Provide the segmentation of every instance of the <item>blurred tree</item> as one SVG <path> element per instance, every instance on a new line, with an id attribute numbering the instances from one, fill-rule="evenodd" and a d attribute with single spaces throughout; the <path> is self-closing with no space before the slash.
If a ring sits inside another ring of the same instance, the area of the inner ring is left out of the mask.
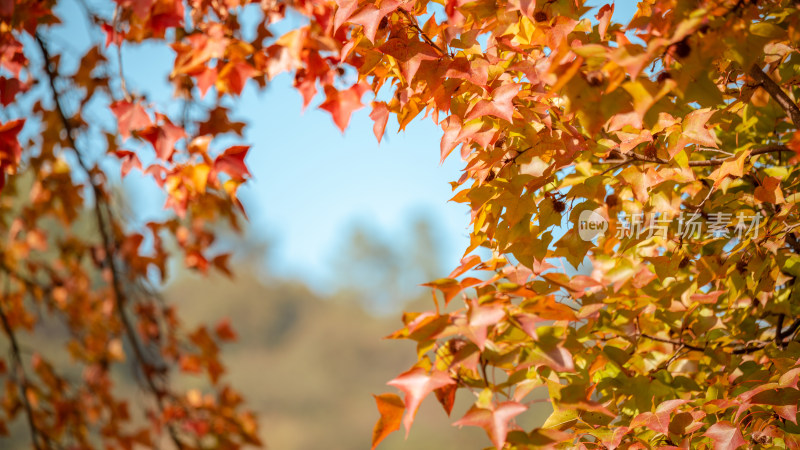
<path id="1" fill-rule="evenodd" d="M 354 296 L 364 302 L 368 310 L 380 314 L 396 312 L 409 302 L 427 294 L 428 290 L 419 286 L 429 280 L 440 277 L 444 271 L 441 257 L 443 250 L 432 216 L 418 213 L 406 223 L 400 224 L 400 229 L 380 230 L 373 225 L 363 222 L 354 223 L 347 238 L 342 241 L 332 258 L 333 280 L 339 290 L 338 299 Z"/>

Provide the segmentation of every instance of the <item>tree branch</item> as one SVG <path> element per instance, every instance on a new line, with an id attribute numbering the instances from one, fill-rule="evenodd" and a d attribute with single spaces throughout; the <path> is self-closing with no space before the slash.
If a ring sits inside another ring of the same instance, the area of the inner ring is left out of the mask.
<path id="1" fill-rule="evenodd" d="M 432 40 L 419 26 L 415 18 L 411 16 L 408 12 L 401 8 L 397 10 L 408 19 L 411 27 L 415 29 L 423 40 L 439 52 L 441 56 L 445 56 L 449 53 L 445 51 Z"/>
<path id="2" fill-rule="evenodd" d="M 693 345 L 680 341 L 674 341 L 669 339 L 661 338 L 643 333 L 641 336 L 648 339 L 659 342 L 671 344 L 677 346 L 685 347 L 685 348 L 696 351 L 705 351 L 705 347 L 701 347 Z"/>
<path id="3" fill-rule="evenodd" d="M 748 73 L 757 83 L 760 87 L 764 88 L 777 103 L 782 107 L 796 127 L 800 128 L 800 108 L 778 84 L 755 63 L 750 69 Z"/>
<path id="4" fill-rule="evenodd" d="M 35 423 L 33 409 L 27 394 L 30 386 L 23 365 L 20 348 L 14 332 L 11 326 L 2 304 L 0 302 L 0 320 L 5 333 L 8 337 L 10 342 L 12 356 L 16 372 L 16 376 L 19 381 L 19 386 L 23 404 L 26 413 L 27 421 L 30 430 L 33 446 L 37 450 L 43 449 L 39 442 L 40 432 Z M 12 276 L 7 273 L 7 277 Z"/>
<path id="5" fill-rule="evenodd" d="M 787 329 L 780 332 L 780 340 L 782 341 L 786 338 L 791 336 L 800 326 L 800 318 L 797 318 L 792 324 L 791 323 Z"/>
<path id="6" fill-rule="evenodd" d="M 612 170 L 629 163 L 642 162 L 661 164 L 670 164 L 672 161 L 661 158 L 634 153 L 630 153 L 626 155 L 626 159 L 620 160 L 611 160 L 603 161 L 602 164 L 615 164 Z M 765 154 L 771 153 L 792 152 L 789 148 L 783 145 L 777 144 L 770 144 L 753 150 L 747 158 L 749 159 L 753 157 Z M 701 167 L 718 166 L 729 160 L 729 158 L 716 158 L 708 160 L 692 161 L 687 162 L 689 167 Z"/>
<path id="7" fill-rule="evenodd" d="M 690 350 L 703 352 L 709 347 L 705 346 L 701 347 L 683 342 L 658 337 L 645 334 L 641 334 L 641 336 L 654 341 L 671 344 L 677 346 L 681 346 Z M 769 344 L 765 342 L 758 342 L 758 343 L 740 348 L 736 348 L 731 351 L 732 354 L 743 354 L 752 353 L 766 347 Z"/>
<path id="8" fill-rule="evenodd" d="M 37 32 L 35 37 L 44 59 L 44 67 L 59 117 L 66 132 L 68 141 L 75 153 L 79 164 L 87 175 L 94 195 L 94 211 L 105 254 L 105 262 L 111 273 L 111 285 L 114 295 L 115 305 L 119 313 L 124 330 L 133 350 L 134 355 L 142 371 L 147 386 L 155 398 L 159 411 L 163 413 L 165 391 L 157 385 L 153 377 L 152 370 L 153 366 L 146 357 L 133 324 L 129 317 L 125 308 L 127 301 L 121 278 L 114 259 L 114 245 L 101 204 L 104 194 L 100 186 L 95 180 L 91 169 L 76 145 L 73 127 L 66 115 L 62 105 L 55 85 L 56 71 L 51 65 L 51 57 L 41 37 Z M 171 438 L 178 449 L 184 449 L 183 445 L 179 438 L 176 429 L 170 424 L 166 424 L 167 428 Z"/>

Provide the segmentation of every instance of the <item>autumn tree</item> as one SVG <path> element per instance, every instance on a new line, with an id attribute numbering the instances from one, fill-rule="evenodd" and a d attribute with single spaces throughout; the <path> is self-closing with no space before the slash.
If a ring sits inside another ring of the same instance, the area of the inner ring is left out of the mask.
<path id="1" fill-rule="evenodd" d="M 5 114 L 0 125 L 0 159 L 5 185 L 2 192 L 2 324 L 13 351 L 1 365 L 6 382 L 3 424 L 23 415 L 36 448 L 64 445 L 88 446 L 100 439 L 112 446 L 155 445 L 162 432 L 179 448 L 229 447 L 258 442 L 252 416 L 240 409 L 241 397 L 220 382 L 219 343 L 234 336 L 227 324 L 183 331 L 174 308 L 161 303 L 150 285 L 164 279 L 167 257 L 180 257 L 196 271 L 227 270 L 225 255 L 213 253 L 213 222 L 239 223 L 237 189 L 250 175 L 244 163 L 247 145 L 221 146 L 219 135 L 241 136 L 242 125 L 231 120 L 220 99 L 239 95 L 247 82 L 263 87 L 278 73 L 290 72 L 306 106 L 321 93 L 322 105 L 343 132 L 368 91 L 378 141 L 392 115 L 402 130 L 421 115 L 442 126 L 441 159 L 458 149 L 465 166 L 462 178 L 453 182 L 454 198 L 472 209 L 471 240 L 462 262 L 448 277 L 431 282 L 435 309 L 403 315 L 404 326 L 390 337 L 417 341 L 418 364 L 388 383 L 402 392 L 376 396 L 380 417 L 373 438 L 374 445 L 402 424 L 409 430 L 420 402 L 433 392 L 449 415 L 457 395 L 475 402 L 454 424 L 483 427 L 496 448 L 800 447 L 797 422 L 800 315 L 795 280 L 800 273 L 797 200 L 800 110 L 795 102 L 799 73 L 800 12 L 790 0 L 643 0 L 627 25 L 614 18 L 614 4 L 591 8 L 583 0 L 412 1 L 390 0 L 288 1 L 118 0 L 109 14 L 84 11 L 105 36 L 84 55 L 77 73 L 65 72 L 49 38 L 55 1 L 4 0 L 0 5 L 0 84 Z M 176 103 L 196 113 L 181 115 L 126 88 L 119 48 L 145 41 L 168 43 L 176 54 L 171 75 Z M 125 226 L 113 195 L 111 166 L 147 173 L 163 188 L 174 217 L 136 231 Z M 36 329 L 39 313 L 61 318 L 72 334 L 67 349 L 83 369 L 78 380 L 68 380 L 42 357 L 21 352 L 20 329 Z M 133 424 L 123 399 L 115 397 L 110 369 L 127 358 L 150 395 L 147 424 Z M 522 430 L 513 419 L 526 413 L 537 389 L 547 390 L 554 412 L 540 428 Z M 173 371 L 206 372 L 217 396 L 176 389 L 168 380 Z M 303 25 L 279 37 L 269 31 L 289 10 L 304 17 Z M 88 214 L 97 232 L 90 238 L 75 236 L 71 226 Z M 245 39 L 238 19 L 246 14 L 259 14 L 258 28 Z M 108 128 L 87 118 L 88 109 L 114 115 L 117 127 Z M 592 269 L 588 276 L 565 270 L 563 262 Z M 45 233 L 46 223 L 57 223 L 60 233 Z"/>

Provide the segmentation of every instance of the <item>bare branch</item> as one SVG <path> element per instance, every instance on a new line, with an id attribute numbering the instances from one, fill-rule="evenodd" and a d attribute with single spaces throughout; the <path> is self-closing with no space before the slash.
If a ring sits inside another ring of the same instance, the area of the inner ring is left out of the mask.
<path id="1" fill-rule="evenodd" d="M 645 334 L 641 334 L 641 336 L 654 341 L 666 343 L 696 351 L 704 352 L 708 347 L 708 345 L 701 347 L 680 341 L 676 341 Z M 769 344 L 765 342 L 758 342 L 758 343 L 739 348 L 736 348 L 731 351 L 731 354 L 743 354 L 752 353 L 761 350 Z"/>
<path id="2" fill-rule="evenodd" d="M 750 69 L 748 73 L 758 84 L 760 87 L 764 88 L 777 103 L 782 107 L 796 127 L 800 128 L 800 108 L 783 89 L 755 63 Z"/>
<path id="3" fill-rule="evenodd" d="M 18 381 L 23 404 L 25 411 L 33 445 L 36 450 L 41 450 L 40 437 L 40 432 L 37 427 L 35 422 L 33 409 L 28 397 L 28 391 L 30 387 L 26 373 L 23 364 L 19 344 L 9 321 L 2 303 L 0 303 L 0 321 L 5 332 L 9 339 L 11 346 L 11 352 Z M 12 276 L 7 273 L 7 277 Z M 6 278 L 7 282 L 10 279 Z"/>
<path id="4" fill-rule="evenodd" d="M 626 159 L 620 160 L 611 160 L 603 161 L 602 164 L 616 164 L 612 169 L 607 169 L 603 174 L 609 171 L 630 163 L 643 162 L 661 164 L 670 164 L 672 161 L 661 158 L 633 153 L 626 154 Z M 757 156 L 770 153 L 792 152 L 789 148 L 783 145 L 776 144 L 772 144 L 757 148 L 748 155 L 748 159 Z M 688 161 L 688 167 L 701 167 L 718 166 L 729 160 L 729 158 L 714 158 L 714 159 L 695 161 Z"/>

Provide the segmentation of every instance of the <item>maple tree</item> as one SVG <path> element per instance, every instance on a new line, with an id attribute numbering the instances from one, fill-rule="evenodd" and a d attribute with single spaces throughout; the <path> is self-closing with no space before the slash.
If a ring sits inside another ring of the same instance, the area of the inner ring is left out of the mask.
<path id="1" fill-rule="evenodd" d="M 183 331 L 174 307 L 161 303 L 149 285 L 164 279 L 167 257 L 181 256 L 192 269 L 227 271 L 227 255 L 216 253 L 213 224 L 222 221 L 237 227 L 241 208 L 235 192 L 248 178 L 246 145 L 221 148 L 219 135 L 241 136 L 243 124 L 230 120 L 221 99 L 240 95 L 248 81 L 263 87 L 279 73 L 290 72 L 306 107 L 319 92 L 336 125 L 344 131 L 369 91 L 375 136 L 380 140 L 392 115 L 402 130 L 422 114 L 442 126 L 441 160 L 458 148 L 466 164 L 453 200 L 471 207 L 471 240 L 461 264 L 447 277 L 433 282 L 434 310 L 404 314 L 404 327 L 390 336 L 417 342 L 418 364 L 388 383 L 402 392 L 375 396 L 380 415 L 372 446 L 403 425 L 408 433 L 420 403 L 432 393 L 450 415 L 457 395 L 475 402 L 454 424 L 483 427 L 496 448 L 738 448 L 742 446 L 800 447 L 797 420 L 800 316 L 795 281 L 800 272 L 797 201 L 800 111 L 795 100 L 800 76 L 800 15 L 796 2 L 785 0 L 642 0 L 629 24 L 614 19 L 614 4 L 593 8 L 581 0 L 416 1 L 386 0 L 291 1 L 117 0 L 111 17 L 86 12 L 107 38 L 89 48 L 75 73 L 65 73 L 47 31 L 61 20 L 53 12 L 55 1 L 0 1 L 0 100 L 26 111 L 0 121 L 3 301 L 0 317 L 12 351 L 0 366 L 6 381 L 0 430 L 20 415 L 26 418 L 34 447 L 91 446 L 98 438 L 112 446 L 156 445 L 163 433 L 178 448 L 233 447 L 258 443 L 256 425 L 238 393 L 220 381 L 219 344 L 236 336 L 227 323 Z M 120 47 L 148 40 L 169 44 L 176 55 L 170 77 L 177 100 L 207 113 L 180 116 L 128 90 L 120 69 Z M 126 227 L 113 195 L 112 161 L 127 175 L 132 169 L 146 173 L 164 190 L 173 217 L 136 231 Z M 39 310 L 62 319 L 72 336 L 66 348 L 83 369 L 77 383 L 40 356 L 20 352 L 19 331 L 36 328 Z M 144 425 L 131 419 L 126 402 L 114 395 L 111 369 L 129 356 L 151 400 Z M 722 216 L 752 218 L 746 234 L 735 224 L 718 226 L 713 234 L 683 233 L 684 220 L 661 229 L 654 218 L 685 216 L 717 223 Z M 542 426 L 527 431 L 516 424 L 539 388 L 547 391 L 554 412 Z M 176 371 L 207 374 L 216 395 L 174 388 L 168 377 Z M 587 210 L 606 222 L 608 229 L 590 239 L 580 234 L 579 220 Z M 305 17 L 305 24 L 277 37 L 269 29 L 290 11 Z M 113 130 L 87 119 L 86 110 L 102 107 L 117 120 Z M 250 39 L 245 38 L 239 19 L 258 10 L 262 17 Z M 90 216 L 96 234 L 88 238 L 75 233 L 76 224 Z M 631 234 L 620 214 L 650 218 Z M 590 265 L 589 275 L 558 269 L 561 258 L 573 266 Z"/>

